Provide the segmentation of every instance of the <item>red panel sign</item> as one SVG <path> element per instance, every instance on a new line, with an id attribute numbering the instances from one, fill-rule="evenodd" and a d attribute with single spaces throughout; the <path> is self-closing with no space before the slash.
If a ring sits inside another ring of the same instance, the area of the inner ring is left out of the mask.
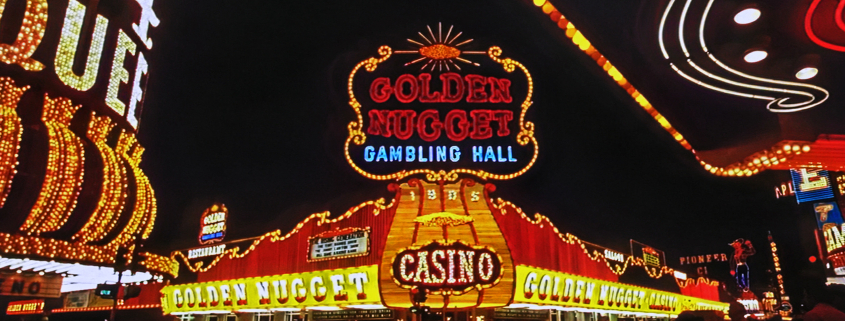
<path id="1" fill-rule="evenodd" d="M 22 301 L 16 301 L 10 302 L 7 308 L 6 313 L 8 315 L 42 314 L 43 312 L 44 304 L 44 300 L 26 300 Z"/>

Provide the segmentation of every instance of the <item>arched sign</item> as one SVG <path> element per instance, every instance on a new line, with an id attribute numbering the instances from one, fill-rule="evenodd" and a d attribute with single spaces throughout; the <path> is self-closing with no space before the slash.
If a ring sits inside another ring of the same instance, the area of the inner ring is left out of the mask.
<path id="1" fill-rule="evenodd" d="M 395 282 L 402 287 L 423 289 L 435 294 L 457 294 L 464 293 L 474 288 L 480 289 L 492 287 L 497 284 L 502 275 L 502 260 L 495 251 L 488 247 L 470 245 L 459 241 L 449 242 L 433 241 L 423 246 L 409 248 L 399 251 L 395 257 L 393 263 L 392 274 Z"/>

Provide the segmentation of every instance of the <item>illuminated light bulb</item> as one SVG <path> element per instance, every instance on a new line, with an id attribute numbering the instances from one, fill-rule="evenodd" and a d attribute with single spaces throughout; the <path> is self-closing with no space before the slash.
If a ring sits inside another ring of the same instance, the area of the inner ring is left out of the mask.
<path id="1" fill-rule="evenodd" d="M 807 152 L 811 151 L 810 150 L 810 146 L 808 145 L 804 145 L 802 149 L 802 151 Z"/>
<path id="2" fill-rule="evenodd" d="M 546 2 L 546 0 L 533 0 L 534 5 L 538 7 L 539 7 L 543 6 Z"/>
<path id="3" fill-rule="evenodd" d="M 762 50 L 755 50 L 750 52 L 745 55 L 744 60 L 749 63 L 755 63 L 761 61 L 767 57 L 767 52 Z"/>
<path id="4" fill-rule="evenodd" d="M 816 76 L 818 72 L 818 69 L 813 67 L 805 67 L 797 72 L 795 75 L 796 79 L 804 80 L 812 78 Z"/>
<path id="5" fill-rule="evenodd" d="M 753 8 L 748 8 L 741 11 L 735 15 L 734 20 L 737 23 L 742 25 L 751 23 L 757 20 L 761 16 L 761 12 L 757 9 Z"/>

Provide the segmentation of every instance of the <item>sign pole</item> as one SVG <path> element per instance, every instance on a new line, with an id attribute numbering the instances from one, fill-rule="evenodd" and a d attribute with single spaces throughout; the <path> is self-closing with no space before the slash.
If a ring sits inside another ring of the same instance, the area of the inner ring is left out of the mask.
<path id="1" fill-rule="evenodd" d="M 117 303 L 120 296 L 120 290 L 122 286 L 121 285 L 123 271 L 120 271 L 118 275 L 117 288 L 118 289 L 114 299 L 113 304 L 111 311 L 109 320 L 111 321 L 115 321 L 116 319 Z"/>

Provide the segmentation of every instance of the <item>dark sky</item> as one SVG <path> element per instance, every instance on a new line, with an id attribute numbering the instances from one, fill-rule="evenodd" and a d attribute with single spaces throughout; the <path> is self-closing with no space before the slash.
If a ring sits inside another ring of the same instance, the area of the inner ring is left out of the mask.
<path id="1" fill-rule="evenodd" d="M 812 213 L 808 206 L 798 207 L 793 200 L 775 200 L 773 187 L 789 177 L 785 172 L 766 172 L 750 178 L 719 178 L 708 173 L 590 59 L 578 49 L 530 2 L 519 0 L 495 1 L 161 1 L 154 4 L 162 23 L 151 32 L 155 44 L 139 139 L 146 149 L 142 165 L 152 182 L 158 202 L 158 217 L 149 247 L 165 251 L 196 246 L 200 213 L 217 200 L 226 204 L 231 214 L 227 239 L 255 236 L 277 229 L 287 231 L 309 214 L 329 210 L 336 216 L 357 204 L 389 195 L 386 182 L 369 180 L 355 173 L 342 157 L 347 124 L 354 115 L 346 103 L 345 80 L 354 63 L 374 55 L 379 45 L 407 46 L 404 39 L 437 22 L 452 25 L 485 46 L 496 45 L 528 67 L 535 79 L 535 100 L 528 117 L 536 123 L 540 149 L 539 161 L 526 175 L 510 181 L 497 181 L 495 196 L 512 201 L 529 213 L 543 213 L 562 229 L 591 242 L 628 252 L 628 240 L 632 238 L 666 251 L 671 266 L 676 266 L 678 256 L 730 251 L 728 242 L 740 237 L 752 239 L 758 247 L 757 265 L 770 265 L 764 233 L 770 229 L 779 241 L 788 274 L 802 268 L 815 247 L 811 235 Z M 596 7 L 591 10 L 614 10 L 613 6 Z"/>

